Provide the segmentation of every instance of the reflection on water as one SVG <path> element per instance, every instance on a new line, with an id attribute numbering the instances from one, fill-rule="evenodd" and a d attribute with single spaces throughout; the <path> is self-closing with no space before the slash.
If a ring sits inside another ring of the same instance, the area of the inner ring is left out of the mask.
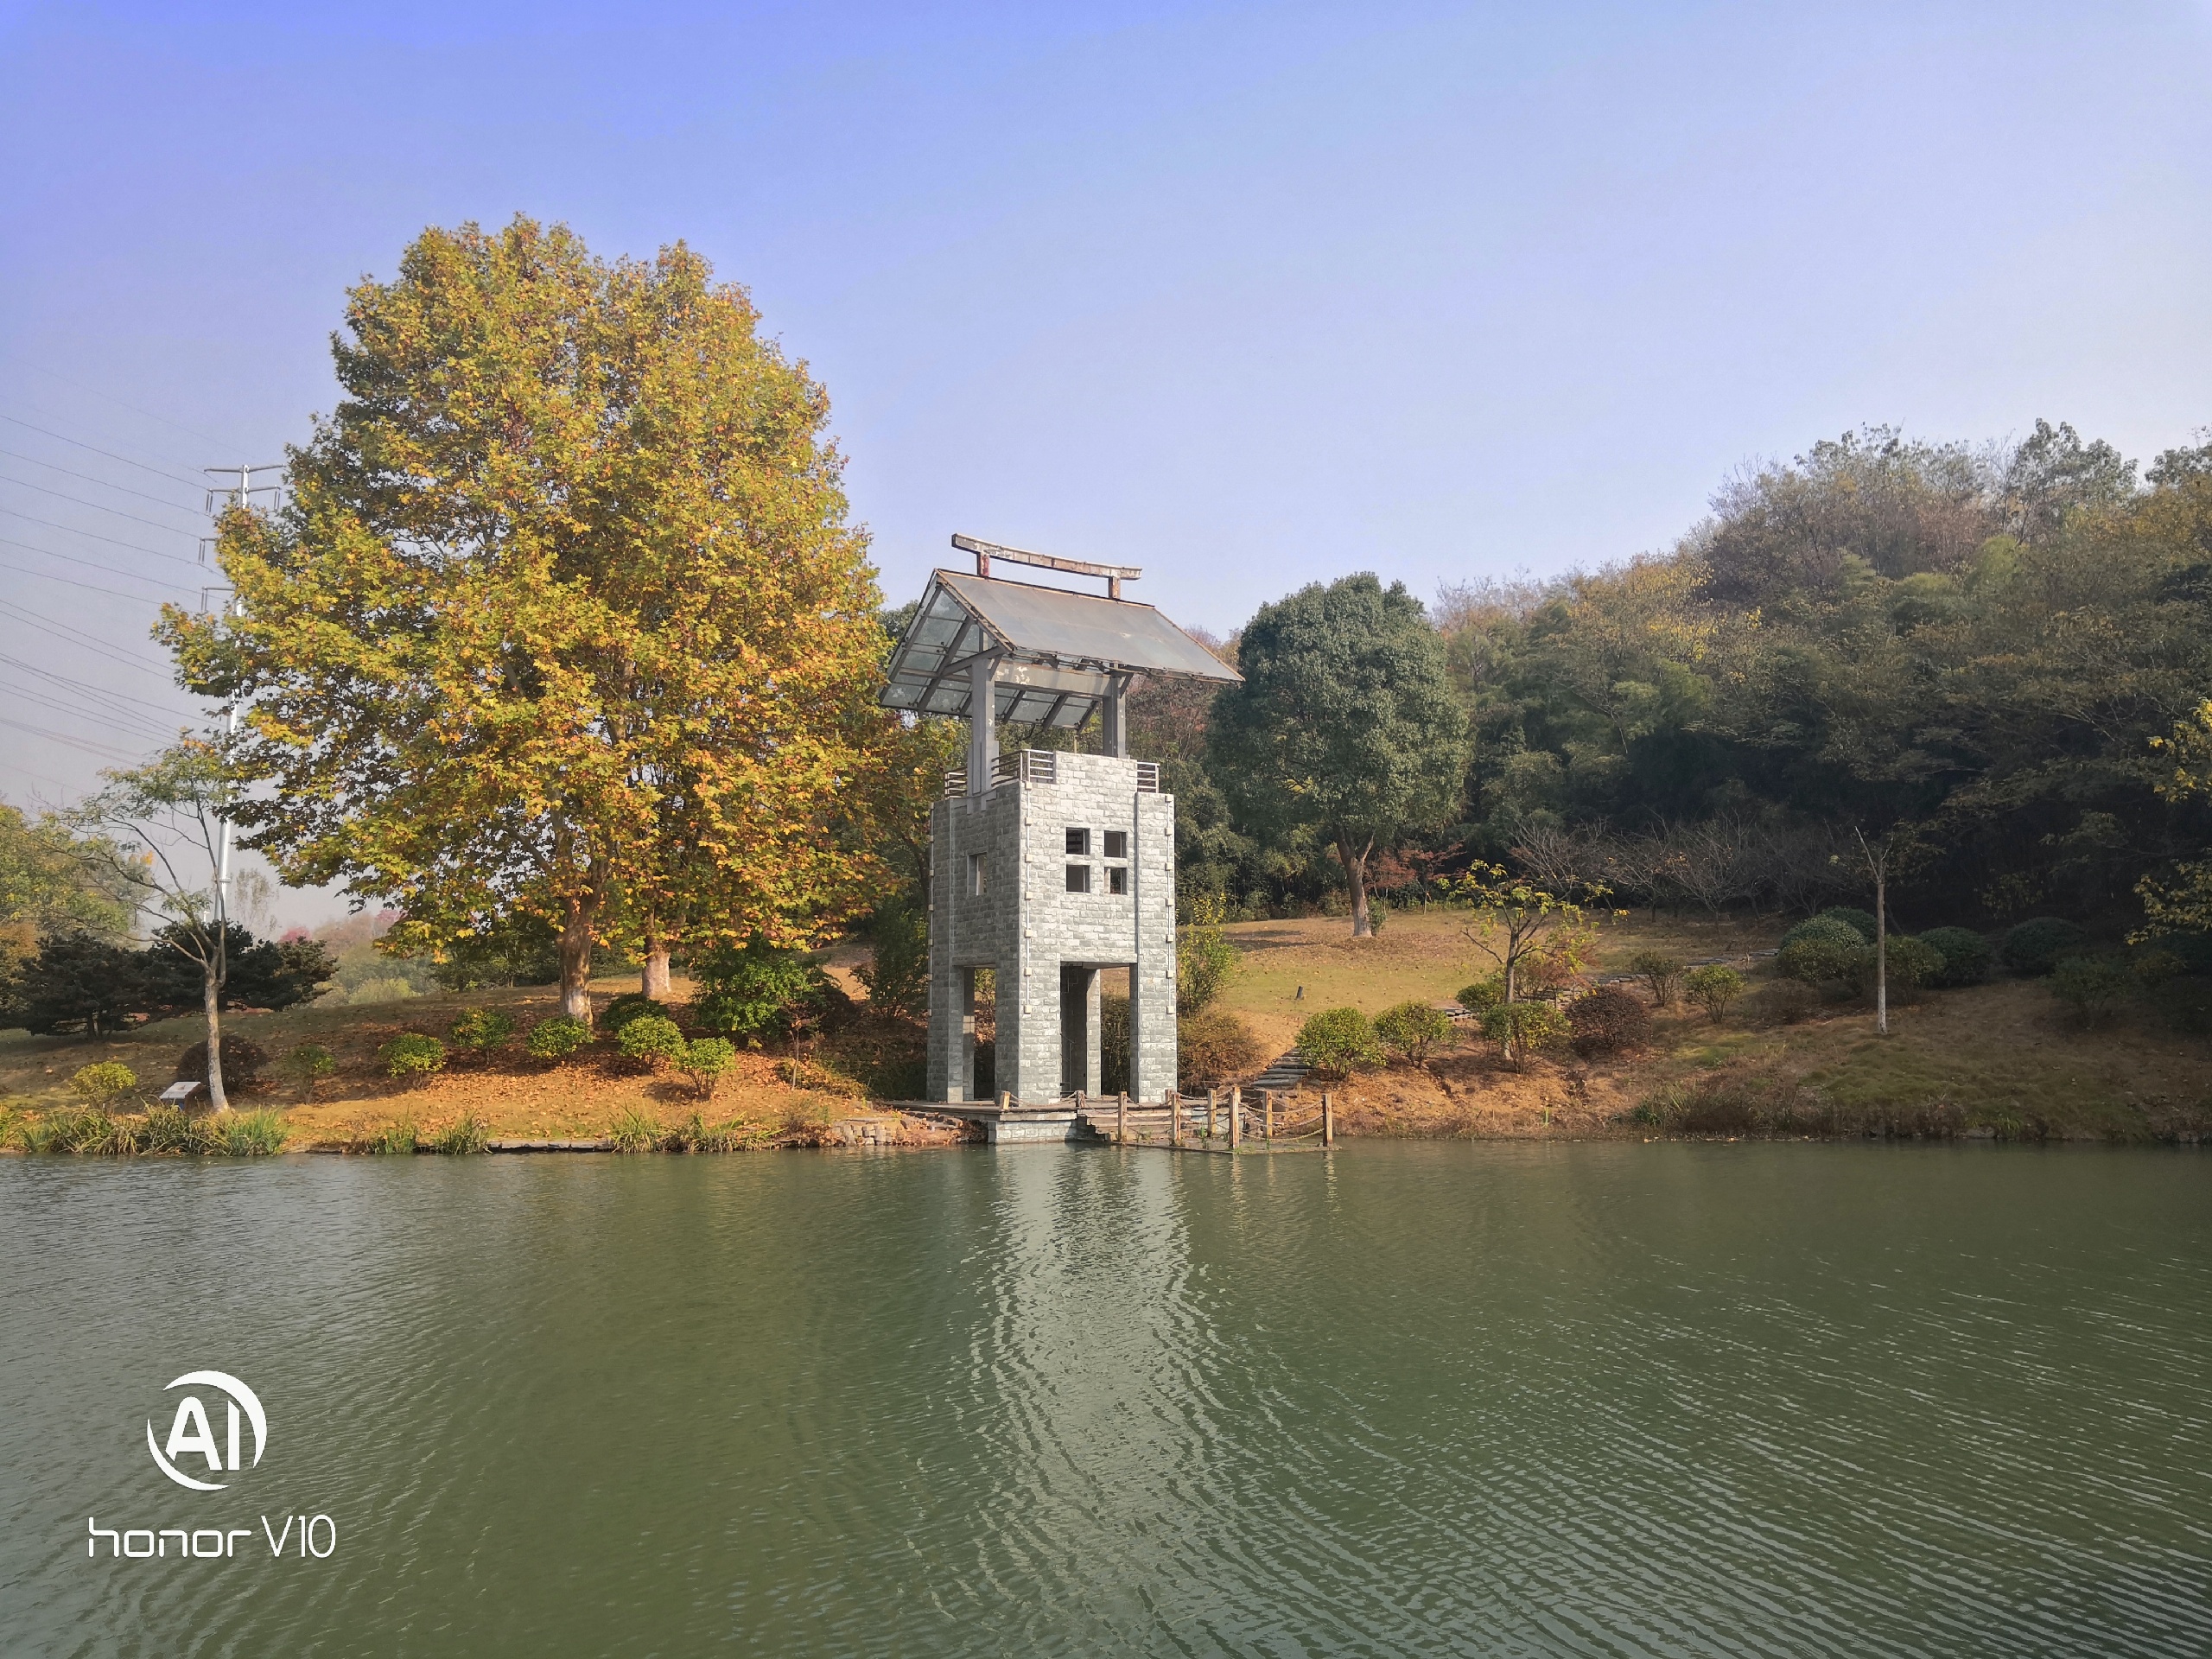
<path id="1" fill-rule="evenodd" d="M 0 1160 L 0 1248 L 9 1266 L 0 1501 L 0 1647 L 10 1654 L 987 1653 L 2038 1655 L 2212 1651 L 2212 1166 L 2192 1154 L 1793 1146 L 1354 1146 L 1330 1159 L 1231 1160 L 1073 1149 L 673 1159 L 289 1160 L 257 1165 Z M 145 1454 L 143 1421 L 173 1406 L 162 1384 L 202 1367 L 246 1377 L 270 1408 L 269 1455 L 216 1495 L 169 1486 Z M 225 1528 L 317 1512 L 340 1529 L 331 1560 L 86 1561 L 85 1523 Z"/>

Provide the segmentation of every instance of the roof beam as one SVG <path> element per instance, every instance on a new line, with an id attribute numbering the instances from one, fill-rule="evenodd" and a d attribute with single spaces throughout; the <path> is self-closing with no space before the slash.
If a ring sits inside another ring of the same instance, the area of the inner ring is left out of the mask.
<path id="1" fill-rule="evenodd" d="M 1142 574 L 1140 567 L 1113 565 L 1061 558 L 986 542 L 956 532 L 950 539 L 954 549 L 975 555 L 976 575 L 988 578 L 992 558 L 1064 573 L 1103 577 L 1108 582 L 1108 598 L 1120 599 L 1122 581 L 1140 579 Z"/>

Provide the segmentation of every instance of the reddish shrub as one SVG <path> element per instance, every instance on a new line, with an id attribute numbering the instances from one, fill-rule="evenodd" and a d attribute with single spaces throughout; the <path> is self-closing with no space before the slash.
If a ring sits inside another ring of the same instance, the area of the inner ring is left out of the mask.
<path id="1" fill-rule="evenodd" d="M 1585 1058 L 1639 1047 L 1649 1042 L 1650 1029 L 1649 1012 L 1641 998 L 1612 985 L 1591 990 L 1569 1005 L 1567 1011 L 1572 1048 Z"/>

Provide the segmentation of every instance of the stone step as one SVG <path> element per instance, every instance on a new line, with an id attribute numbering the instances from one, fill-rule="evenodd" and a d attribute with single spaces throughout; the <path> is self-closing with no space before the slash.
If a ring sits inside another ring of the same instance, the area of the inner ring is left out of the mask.
<path id="1" fill-rule="evenodd" d="M 1267 1090 L 1287 1091 L 1295 1089 L 1311 1070 L 1311 1064 L 1299 1049 L 1294 1047 L 1277 1058 L 1268 1068 L 1245 1087 L 1249 1092 Z"/>

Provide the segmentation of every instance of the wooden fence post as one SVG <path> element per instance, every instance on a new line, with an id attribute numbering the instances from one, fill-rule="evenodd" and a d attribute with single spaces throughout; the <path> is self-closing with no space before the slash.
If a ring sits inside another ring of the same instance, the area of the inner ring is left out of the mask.
<path id="1" fill-rule="evenodd" d="M 1206 1096 L 1206 1137 L 1210 1141 L 1215 1138 L 1217 1131 L 1217 1090 L 1209 1086 Z"/>
<path id="2" fill-rule="evenodd" d="M 1181 1142 L 1182 1117 L 1179 1094 L 1174 1090 L 1168 1090 L 1163 1096 L 1169 1110 L 1169 1145 L 1179 1148 Z"/>
<path id="3" fill-rule="evenodd" d="M 1334 1140 L 1334 1118 L 1332 1095 L 1325 1090 L 1322 1096 L 1322 1122 L 1323 1147 L 1332 1147 Z"/>
<path id="4" fill-rule="evenodd" d="M 1125 1090 L 1117 1096 L 1116 1144 L 1126 1144 L 1128 1141 L 1128 1095 Z"/>
<path id="5" fill-rule="evenodd" d="M 1233 1152 L 1241 1145 L 1242 1133 L 1241 1085 L 1231 1085 L 1229 1100 L 1229 1135 L 1230 1147 Z"/>
<path id="6" fill-rule="evenodd" d="M 1275 1097 L 1274 1090 L 1262 1090 L 1263 1118 L 1263 1137 L 1269 1140 L 1274 1139 L 1275 1121 Z"/>

